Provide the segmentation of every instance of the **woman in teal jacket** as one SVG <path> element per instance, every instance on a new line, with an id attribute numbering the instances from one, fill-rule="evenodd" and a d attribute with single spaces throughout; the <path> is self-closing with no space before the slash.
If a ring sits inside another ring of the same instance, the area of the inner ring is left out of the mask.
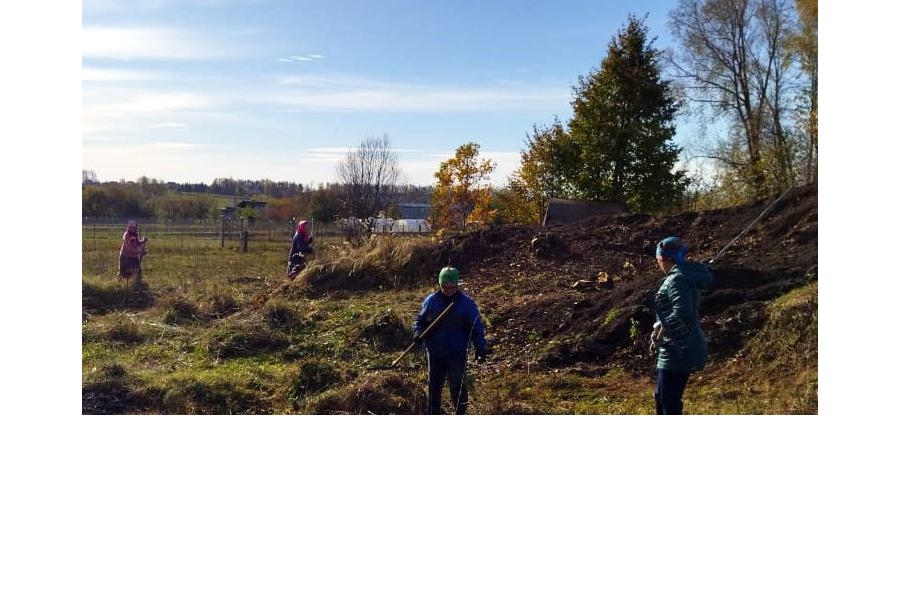
<path id="1" fill-rule="evenodd" d="M 657 263 L 666 276 L 655 297 L 655 309 L 657 318 L 651 338 L 651 349 L 659 348 L 657 386 L 654 394 L 657 414 L 683 414 L 682 398 L 690 373 L 702 369 L 708 357 L 707 342 L 699 323 L 699 310 L 700 290 L 708 288 L 712 282 L 712 274 L 705 264 L 685 260 L 687 247 L 679 237 L 668 237 L 659 242 L 656 251 Z"/>

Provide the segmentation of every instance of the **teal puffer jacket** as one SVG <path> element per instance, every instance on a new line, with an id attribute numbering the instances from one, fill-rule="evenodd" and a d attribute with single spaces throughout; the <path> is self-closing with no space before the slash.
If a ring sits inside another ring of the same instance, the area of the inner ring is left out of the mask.
<path id="1" fill-rule="evenodd" d="M 714 279 L 709 269 L 705 264 L 693 262 L 685 262 L 680 265 L 676 265 L 666 276 L 655 297 L 655 307 L 657 319 L 663 326 L 664 332 L 657 361 L 657 368 L 676 371 L 696 371 L 703 367 L 708 357 L 707 342 L 699 323 L 699 312 L 700 290 L 708 288 Z"/>

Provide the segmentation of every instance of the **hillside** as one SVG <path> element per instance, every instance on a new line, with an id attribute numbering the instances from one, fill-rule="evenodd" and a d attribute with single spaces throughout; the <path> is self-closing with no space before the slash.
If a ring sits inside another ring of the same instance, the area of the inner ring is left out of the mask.
<path id="1" fill-rule="evenodd" d="M 425 383 L 424 353 L 409 353 L 395 368 L 390 363 L 410 341 L 412 320 L 424 296 L 434 289 L 439 267 L 450 263 L 462 270 L 463 288 L 479 303 L 493 351 L 486 365 L 469 365 L 470 412 L 482 414 L 532 413 L 651 414 L 655 362 L 646 345 L 653 318 L 650 302 L 662 278 L 653 254 L 658 239 L 678 234 L 688 242 L 692 260 L 709 260 L 771 204 L 771 199 L 734 208 L 654 217 L 643 215 L 599 217 L 545 229 L 518 225 L 496 226 L 443 239 L 378 237 L 359 248 L 327 247 L 294 282 L 283 281 L 281 251 L 261 259 L 211 248 L 183 259 L 177 247 L 154 257 L 162 270 L 145 290 L 123 296 L 116 284 L 84 283 L 84 353 L 83 413 L 422 413 Z M 757 413 L 762 414 L 817 413 L 817 188 L 805 187 L 786 197 L 711 267 L 716 281 L 701 300 L 702 325 L 710 341 L 711 362 L 693 378 L 684 399 L 687 414 Z M 198 276 L 177 275 L 186 266 L 203 270 L 212 282 L 189 293 Z"/>

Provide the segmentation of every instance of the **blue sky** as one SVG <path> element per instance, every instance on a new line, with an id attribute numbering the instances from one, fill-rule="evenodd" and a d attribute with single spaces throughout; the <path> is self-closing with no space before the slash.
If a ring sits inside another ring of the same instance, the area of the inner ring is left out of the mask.
<path id="1" fill-rule="evenodd" d="M 82 167 L 96 172 L 100 180 L 135 179 L 142 176 L 181 182 L 211 181 L 214 177 L 289 180 L 308 184 L 334 180 L 334 165 L 365 136 L 389 134 L 409 183 L 432 184 L 434 170 L 460 145 L 474 140 L 498 166 L 491 183 L 501 186 L 514 169 L 530 126 L 570 117 L 571 86 L 600 63 L 609 41 L 631 13 L 644 16 L 659 48 L 669 45 L 665 19 L 675 1 L 577 1 L 415 2 L 408 0 L 363 1 L 195 0 L 84 0 L 82 18 Z"/>

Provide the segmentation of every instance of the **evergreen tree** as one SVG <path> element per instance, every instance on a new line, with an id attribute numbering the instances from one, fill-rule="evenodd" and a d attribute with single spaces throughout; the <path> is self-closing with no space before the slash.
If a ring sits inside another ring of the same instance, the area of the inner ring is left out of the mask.
<path id="1" fill-rule="evenodd" d="M 623 203 L 633 211 L 657 211 L 672 207 L 680 202 L 688 182 L 683 171 L 674 169 L 680 149 L 672 142 L 675 132 L 674 120 L 678 105 L 669 81 L 661 79 L 660 52 L 653 47 L 645 23 L 631 14 L 626 25 L 609 44 L 608 51 L 599 69 L 579 79 L 572 105 L 575 112 L 569 124 L 569 134 L 579 154 L 576 182 L 578 195 L 586 199 Z"/>

